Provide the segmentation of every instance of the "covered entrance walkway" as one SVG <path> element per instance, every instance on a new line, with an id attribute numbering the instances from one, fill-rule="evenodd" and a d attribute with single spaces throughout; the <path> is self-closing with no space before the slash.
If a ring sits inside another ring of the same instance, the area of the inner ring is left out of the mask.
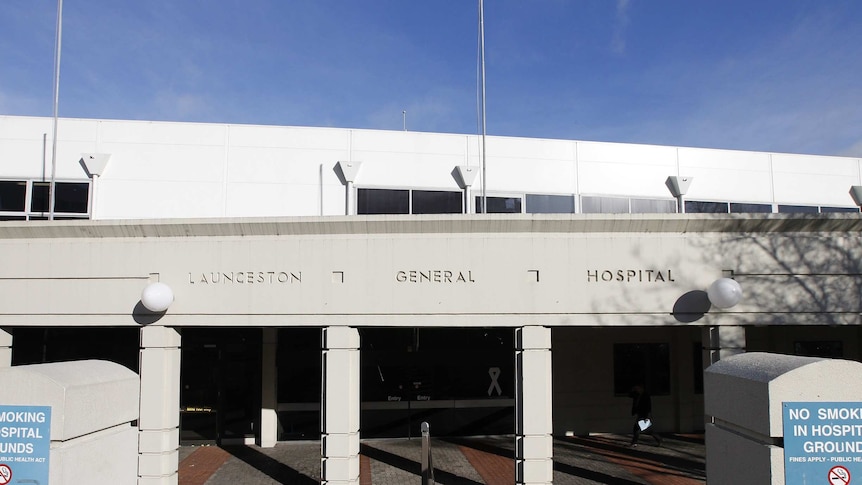
<path id="1" fill-rule="evenodd" d="M 629 437 L 625 435 L 601 434 L 587 437 L 558 439 L 554 441 L 554 484 L 575 485 L 697 485 L 705 483 L 703 435 L 666 434 L 663 447 L 644 446 L 634 449 L 626 447 Z M 225 485 L 239 483 L 251 485 L 313 485 L 320 481 L 320 450 L 318 442 L 289 442 L 266 449 L 255 447 L 182 447 L 180 451 L 179 485 Z M 514 482 L 514 439 L 510 436 L 454 440 L 432 439 L 436 482 L 442 484 L 466 484 L 509 485 Z M 363 440 L 360 458 L 360 485 L 402 485 L 406 483 L 419 483 L 420 439 Z"/>

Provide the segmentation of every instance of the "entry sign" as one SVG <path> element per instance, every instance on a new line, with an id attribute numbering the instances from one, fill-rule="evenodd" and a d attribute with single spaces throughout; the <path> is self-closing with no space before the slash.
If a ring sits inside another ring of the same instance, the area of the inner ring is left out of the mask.
<path id="1" fill-rule="evenodd" d="M 783 408 L 784 455 L 785 459 L 785 485 L 862 485 L 862 402 L 784 402 Z"/>
<path id="2" fill-rule="evenodd" d="M 0 485 L 24 483 L 47 485 L 49 478 L 49 467 L 51 406 L 4 406 L 0 405 Z"/>

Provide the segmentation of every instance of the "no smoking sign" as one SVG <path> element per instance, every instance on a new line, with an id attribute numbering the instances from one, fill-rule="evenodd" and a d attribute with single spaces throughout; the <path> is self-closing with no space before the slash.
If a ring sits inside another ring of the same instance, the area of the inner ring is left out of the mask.
<path id="1" fill-rule="evenodd" d="M 12 475 L 12 470 L 8 465 L 4 464 L 0 464 L 0 485 L 10 484 Z"/>
<path id="2" fill-rule="evenodd" d="M 849 470 L 842 466 L 836 466 L 831 468 L 828 474 L 829 483 L 832 485 L 849 485 L 851 480 L 851 476 Z"/>

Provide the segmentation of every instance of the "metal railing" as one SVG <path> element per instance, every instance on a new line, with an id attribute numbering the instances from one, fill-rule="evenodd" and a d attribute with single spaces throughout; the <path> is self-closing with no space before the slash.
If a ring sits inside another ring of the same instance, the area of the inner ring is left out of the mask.
<path id="1" fill-rule="evenodd" d="M 421 460 L 421 469 L 422 485 L 435 485 L 434 476 L 433 460 L 430 439 L 430 425 L 426 422 L 422 422 L 421 425 L 422 443 Z"/>

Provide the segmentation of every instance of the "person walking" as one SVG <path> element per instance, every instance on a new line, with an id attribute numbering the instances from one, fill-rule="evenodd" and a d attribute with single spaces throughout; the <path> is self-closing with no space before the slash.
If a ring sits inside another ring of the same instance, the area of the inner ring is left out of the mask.
<path id="1" fill-rule="evenodd" d="M 652 405 L 650 396 L 646 391 L 642 384 L 635 385 L 630 394 L 632 401 L 632 414 L 635 418 L 632 433 L 631 447 L 636 447 L 638 443 L 640 434 L 650 434 L 656 441 L 658 447 L 662 446 L 662 437 L 653 432 L 654 427 L 651 418 Z"/>

